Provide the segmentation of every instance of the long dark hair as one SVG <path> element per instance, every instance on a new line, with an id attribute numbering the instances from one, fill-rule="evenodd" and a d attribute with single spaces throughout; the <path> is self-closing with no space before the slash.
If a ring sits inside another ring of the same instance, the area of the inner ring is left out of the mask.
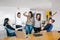
<path id="1" fill-rule="evenodd" d="M 38 15 L 40 16 L 38 20 L 39 22 L 41 19 L 41 14 L 39 13 L 36 14 L 36 20 Z"/>
<path id="2" fill-rule="evenodd" d="M 5 18 L 4 21 L 3 27 L 4 25 L 5 27 L 7 23 L 8 25 L 9 18 Z"/>
<path id="3" fill-rule="evenodd" d="M 32 19 L 33 15 L 32 11 L 29 11 L 30 15 L 31 13 L 31 17 Z"/>

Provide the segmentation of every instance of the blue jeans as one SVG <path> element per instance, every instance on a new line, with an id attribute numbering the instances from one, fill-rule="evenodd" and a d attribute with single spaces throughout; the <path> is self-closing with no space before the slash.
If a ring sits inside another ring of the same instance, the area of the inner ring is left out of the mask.
<path id="1" fill-rule="evenodd" d="M 50 32 L 52 30 L 53 26 L 52 24 L 47 24 L 44 28 L 43 30 L 47 30 L 45 31 Z"/>
<path id="2" fill-rule="evenodd" d="M 26 31 L 26 35 L 29 34 L 31 34 L 32 33 L 33 25 L 26 24 L 26 28 L 25 26 Z"/>

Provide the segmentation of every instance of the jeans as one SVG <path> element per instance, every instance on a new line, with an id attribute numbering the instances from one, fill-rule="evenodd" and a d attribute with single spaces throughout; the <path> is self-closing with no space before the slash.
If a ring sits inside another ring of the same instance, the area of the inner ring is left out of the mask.
<path id="1" fill-rule="evenodd" d="M 26 35 L 29 34 L 31 34 L 32 33 L 33 25 L 26 24 L 26 28 L 25 26 L 26 31 Z"/>
<path id="2" fill-rule="evenodd" d="M 52 24 L 47 24 L 44 28 L 43 30 L 47 30 L 45 31 L 50 32 L 52 30 L 53 26 Z"/>

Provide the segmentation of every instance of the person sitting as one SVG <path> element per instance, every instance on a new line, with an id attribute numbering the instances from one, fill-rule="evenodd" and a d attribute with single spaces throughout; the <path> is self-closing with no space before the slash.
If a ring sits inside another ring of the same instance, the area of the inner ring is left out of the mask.
<path id="1" fill-rule="evenodd" d="M 28 34 L 31 34 L 32 32 L 34 19 L 33 18 L 33 14 L 31 10 L 30 12 L 29 10 L 28 15 L 25 14 L 27 13 L 26 11 L 23 15 L 27 17 L 27 20 L 25 28 L 26 30 L 26 38 L 28 38 Z"/>
<path id="2" fill-rule="evenodd" d="M 42 14 L 38 13 L 37 12 L 36 17 L 34 20 L 34 33 L 37 33 L 41 31 L 41 15 Z"/>
<path id="3" fill-rule="evenodd" d="M 17 13 L 16 22 L 16 30 L 21 31 L 23 30 L 21 29 L 19 28 L 22 28 L 23 22 L 22 23 L 21 13 L 19 12 Z"/>
<path id="4" fill-rule="evenodd" d="M 47 26 L 46 24 L 43 30 L 45 32 L 50 32 L 52 30 L 53 26 L 52 22 L 53 23 L 56 21 L 51 18 L 50 17 L 47 23 Z"/>
<path id="5" fill-rule="evenodd" d="M 16 36 L 15 31 L 15 30 L 9 23 L 9 18 L 5 18 L 4 21 L 3 27 L 4 25 L 7 32 L 7 35 L 10 36 Z"/>

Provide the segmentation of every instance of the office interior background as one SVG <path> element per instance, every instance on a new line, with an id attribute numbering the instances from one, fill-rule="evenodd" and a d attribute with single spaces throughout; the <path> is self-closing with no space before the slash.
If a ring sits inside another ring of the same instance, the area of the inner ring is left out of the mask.
<path id="1" fill-rule="evenodd" d="M 43 20 L 47 19 L 45 17 L 45 11 L 47 10 L 51 10 L 52 12 L 53 13 L 57 11 L 57 14 L 52 18 L 56 20 L 55 21 L 53 25 L 54 25 L 52 30 L 55 30 L 60 31 L 60 0 L 0 0 L 0 31 L 4 29 L 5 28 L 1 27 L 3 24 L 4 18 L 7 18 L 7 16 L 10 20 L 11 25 L 13 25 L 15 22 L 16 13 L 18 12 L 22 12 L 20 13 L 23 14 L 26 10 L 27 12 L 31 10 L 34 14 L 35 12 L 38 13 L 38 12 L 41 13 L 42 17 L 42 21 Z M 25 19 L 27 18 L 22 15 L 22 17 L 24 18 L 22 18 L 25 23 L 26 20 Z M 35 9 L 36 9 L 36 10 L 35 11 Z"/>

